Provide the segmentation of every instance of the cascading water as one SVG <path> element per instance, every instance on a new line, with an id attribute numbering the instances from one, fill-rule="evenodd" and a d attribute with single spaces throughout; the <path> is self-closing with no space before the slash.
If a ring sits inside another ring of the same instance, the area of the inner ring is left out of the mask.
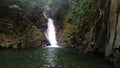
<path id="1" fill-rule="evenodd" d="M 59 47 L 57 43 L 56 37 L 56 33 L 54 23 L 52 19 L 47 17 L 46 13 L 44 11 L 44 15 L 45 17 L 48 21 L 47 25 L 48 27 L 45 33 L 45 35 L 48 40 L 50 44 L 49 48 L 50 47 Z"/>

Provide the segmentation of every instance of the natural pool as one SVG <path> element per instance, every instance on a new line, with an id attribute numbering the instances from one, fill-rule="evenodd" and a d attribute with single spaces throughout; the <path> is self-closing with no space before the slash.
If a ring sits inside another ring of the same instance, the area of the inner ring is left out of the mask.
<path id="1" fill-rule="evenodd" d="M 100 58 L 92 56 L 84 55 L 82 54 L 77 50 L 69 48 L 41 48 L 39 49 L 35 49 L 19 50 L 15 50 L 1 51 L 0 54 L 0 68 L 111 68 L 111 65 L 105 61 L 105 59 Z"/>

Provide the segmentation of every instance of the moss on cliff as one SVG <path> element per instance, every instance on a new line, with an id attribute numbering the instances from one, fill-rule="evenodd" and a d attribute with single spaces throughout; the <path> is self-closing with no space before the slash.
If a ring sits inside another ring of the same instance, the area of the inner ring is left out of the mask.
<path id="1" fill-rule="evenodd" d="M 42 34 L 42 32 L 38 29 L 34 26 L 36 25 L 33 25 L 30 21 L 26 21 L 20 20 L 18 21 L 24 22 L 20 24 L 22 25 L 18 25 L 18 22 L 16 25 L 15 20 L 14 22 L 11 18 L 7 17 L 3 17 L 5 18 L 1 18 L 0 23 L 0 31 L 1 29 L 0 36 L 0 46 L 4 48 L 7 48 L 12 47 L 13 48 L 24 47 L 28 46 L 29 48 L 29 46 L 38 45 L 39 44 L 40 45 L 42 37 L 43 37 Z"/>

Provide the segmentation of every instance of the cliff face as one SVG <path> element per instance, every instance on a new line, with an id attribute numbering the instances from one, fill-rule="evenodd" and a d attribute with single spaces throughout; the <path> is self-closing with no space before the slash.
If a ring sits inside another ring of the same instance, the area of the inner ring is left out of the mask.
<path id="1" fill-rule="evenodd" d="M 120 0 L 111 0 L 110 15 L 109 20 L 107 33 L 108 35 L 107 46 L 106 44 L 105 55 L 107 56 L 112 55 L 112 60 L 110 61 L 113 61 L 117 67 L 119 68 L 120 66 L 117 66 L 116 64 L 120 64 Z M 110 57 L 111 59 L 111 56 Z"/>
<path id="2" fill-rule="evenodd" d="M 119 40 L 120 42 L 120 31 L 119 33 L 120 25 L 120 1 L 118 0 L 113 0 L 111 1 L 110 14 L 108 26 L 109 26 L 108 29 L 108 33 L 107 31 L 108 35 L 108 42 L 106 48 L 107 48 L 106 51 L 106 55 L 109 55 L 112 51 L 112 49 L 117 48 L 119 48 L 120 44 Z"/>
<path id="3" fill-rule="evenodd" d="M 41 7 L 43 7 L 42 5 L 35 1 L 25 0 L 27 1 L 19 0 L 21 1 L 15 0 L 10 1 L 8 0 L 3 0 L 5 1 L 0 1 L 0 9 L 1 7 L 0 12 L 0 48 L 16 48 L 14 49 L 18 48 L 31 47 L 41 46 L 49 42 L 47 42 L 43 33 L 44 30 L 45 32 L 46 26 L 45 19 L 42 13 L 42 11 Z M 42 3 L 42 0 L 38 1 L 41 3 Z"/>
<path id="4" fill-rule="evenodd" d="M 100 8 L 99 13 L 101 14 L 97 15 L 100 17 L 97 18 L 98 20 L 92 24 L 92 27 L 88 33 L 89 36 L 91 36 L 90 39 L 91 37 L 90 41 L 94 43 L 96 50 L 100 52 L 104 52 L 106 57 L 112 62 L 113 62 L 116 68 L 120 68 L 120 0 L 106 0 L 104 1 L 100 1 L 100 5 L 99 10 Z"/>

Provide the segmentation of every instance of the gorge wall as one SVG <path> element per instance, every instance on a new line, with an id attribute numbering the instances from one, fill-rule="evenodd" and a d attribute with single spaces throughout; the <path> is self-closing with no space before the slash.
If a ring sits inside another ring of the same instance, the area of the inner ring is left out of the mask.
<path id="1" fill-rule="evenodd" d="M 87 39 L 87 42 L 89 42 L 89 45 L 93 46 L 94 45 L 93 49 L 95 46 L 95 52 L 97 52 L 97 51 L 102 53 L 102 51 L 104 55 L 112 62 L 113 62 L 116 68 L 120 68 L 120 0 L 106 0 L 102 1 L 100 0 L 99 14 L 95 20 L 95 22 L 91 24 L 91 28 L 88 33 L 87 32 L 85 37 L 90 39 Z"/>

